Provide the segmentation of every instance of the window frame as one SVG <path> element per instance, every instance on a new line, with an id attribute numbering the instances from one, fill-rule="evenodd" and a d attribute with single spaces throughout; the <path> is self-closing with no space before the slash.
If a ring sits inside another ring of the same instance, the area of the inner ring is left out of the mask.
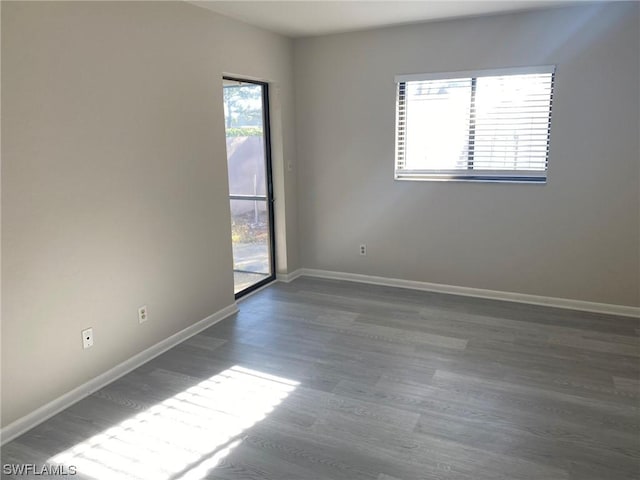
<path id="1" fill-rule="evenodd" d="M 401 181 L 442 181 L 475 182 L 525 183 L 544 184 L 547 180 L 548 166 L 550 149 L 551 125 L 556 76 L 556 65 L 543 65 L 539 66 L 515 67 L 494 69 L 448 72 L 395 75 L 396 97 L 394 170 L 394 179 Z M 549 105 L 547 124 L 545 163 L 545 170 L 494 170 L 474 168 L 474 150 L 475 140 L 471 142 L 471 137 L 475 137 L 476 118 L 474 113 L 476 102 L 476 89 L 477 79 L 483 77 L 521 75 L 550 74 Z M 407 83 L 412 82 L 438 80 L 459 80 L 457 79 L 471 80 L 469 123 L 467 138 L 467 169 L 454 169 L 450 170 L 436 169 L 413 169 L 398 168 L 404 161 L 406 152 L 407 118 Z"/>

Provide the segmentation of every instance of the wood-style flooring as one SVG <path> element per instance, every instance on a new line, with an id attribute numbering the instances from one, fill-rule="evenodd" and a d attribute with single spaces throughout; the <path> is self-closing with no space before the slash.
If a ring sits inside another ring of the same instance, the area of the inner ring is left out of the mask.
<path id="1" fill-rule="evenodd" d="M 277 283 L 240 302 L 240 312 L 190 339 L 78 403 L 3 447 L 2 466 L 25 464 L 57 466 L 76 470 L 70 478 L 178 480 L 210 478 L 224 480 L 283 479 L 406 480 L 418 479 L 495 480 L 619 480 L 640 478 L 640 321 L 636 319 L 329 280 L 301 278 L 289 284 Z M 30 471 L 28 476 L 4 475 L 8 478 L 48 478 Z"/>

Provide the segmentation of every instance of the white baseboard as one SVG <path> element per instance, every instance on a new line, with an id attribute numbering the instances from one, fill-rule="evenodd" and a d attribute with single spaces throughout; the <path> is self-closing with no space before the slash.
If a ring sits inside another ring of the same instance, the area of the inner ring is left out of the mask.
<path id="1" fill-rule="evenodd" d="M 142 365 L 180 343 L 237 312 L 239 307 L 234 303 L 163 340 L 130 358 L 109 370 L 74 389 L 13 422 L 0 430 L 0 444 L 3 445 L 77 402 Z"/>
<path id="2" fill-rule="evenodd" d="M 491 290 L 415 281 L 358 274 L 304 268 L 293 273 L 297 274 L 294 278 L 301 276 L 350 281 L 371 284 L 458 295 L 506 301 L 568 309 L 630 317 L 640 318 L 640 307 L 591 302 L 579 300 L 533 295 L 520 293 Z"/>
<path id="3" fill-rule="evenodd" d="M 285 282 L 283 283 L 288 283 L 294 280 L 302 275 L 302 272 L 306 269 L 298 269 L 290 273 L 284 274 L 286 273 L 278 273 L 276 277 L 278 281 Z"/>

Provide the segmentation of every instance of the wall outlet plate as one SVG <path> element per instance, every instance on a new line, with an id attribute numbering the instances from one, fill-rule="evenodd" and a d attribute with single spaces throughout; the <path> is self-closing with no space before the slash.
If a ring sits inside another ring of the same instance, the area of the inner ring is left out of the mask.
<path id="1" fill-rule="evenodd" d="M 94 343 L 93 330 L 92 328 L 87 328 L 89 329 L 86 329 L 81 332 L 82 336 L 83 345 L 83 349 L 86 349 L 92 347 Z"/>
<path id="2" fill-rule="evenodd" d="M 360 255 L 366 256 L 364 255 L 368 254 L 366 252 L 366 244 L 361 244 L 359 249 Z"/>
<path id="3" fill-rule="evenodd" d="M 146 305 L 145 305 L 138 307 L 138 317 L 139 323 L 144 323 L 148 318 L 148 313 Z"/>

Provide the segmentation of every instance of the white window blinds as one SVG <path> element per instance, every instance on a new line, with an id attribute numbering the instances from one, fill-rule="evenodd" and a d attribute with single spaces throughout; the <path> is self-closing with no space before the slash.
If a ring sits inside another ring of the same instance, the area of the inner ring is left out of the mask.
<path id="1" fill-rule="evenodd" d="M 420 180 L 444 180 L 546 182 L 555 68 L 551 66 L 445 74 L 406 75 L 396 77 L 397 90 L 396 107 L 396 146 L 395 177 L 399 179 Z"/>

